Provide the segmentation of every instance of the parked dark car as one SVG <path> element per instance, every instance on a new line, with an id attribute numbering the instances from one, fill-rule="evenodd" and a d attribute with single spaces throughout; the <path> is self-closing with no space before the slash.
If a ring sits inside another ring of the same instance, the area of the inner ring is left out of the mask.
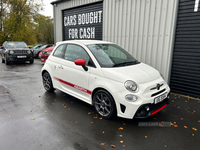
<path id="1" fill-rule="evenodd" d="M 28 61 L 32 64 L 34 62 L 33 51 L 29 49 L 26 43 L 24 42 L 14 42 L 6 41 L 3 43 L 3 47 L 2 45 L 1 49 L 2 63 L 6 63 L 4 64 L 8 65 L 12 62 L 24 62 Z"/>
<path id="2" fill-rule="evenodd" d="M 45 49 L 49 47 L 53 46 L 53 44 L 46 44 L 44 45 L 38 49 L 34 49 L 33 52 L 34 50 L 34 57 L 37 58 L 39 57 L 39 53 Z"/>
<path id="3" fill-rule="evenodd" d="M 36 44 L 38 45 L 34 45 L 34 46 L 30 48 L 32 50 L 41 48 L 43 45 L 44 44 Z"/>

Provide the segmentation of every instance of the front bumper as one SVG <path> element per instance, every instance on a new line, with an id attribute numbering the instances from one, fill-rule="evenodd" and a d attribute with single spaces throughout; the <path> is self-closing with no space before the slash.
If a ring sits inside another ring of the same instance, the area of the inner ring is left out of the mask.
<path id="1" fill-rule="evenodd" d="M 20 54 L 16 55 L 7 55 L 6 59 L 7 57 L 7 61 L 12 62 L 19 62 L 30 61 L 34 59 L 32 54 L 28 55 Z M 24 56 L 21 58 L 19 58 L 19 56 Z"/>
<path id="2" fill-rule="evenodd" d="M 170 89 L 166 82 L 161 78 L 158 79 L 147 83 L 141 84 L 139 84 L 139 91 L 135 93 L 130 93 L 129 91 L 125 90 L 120 91 L 113 93 L 112 94 L 115 100 L 116 104 L 117 112 L 117 116 L 124 118 L 130 119 L 137 118 L 146 118 L 156 113 L 162 109 L 169 104 L 169 97 Z M 134 102 L 127 101 L 125 98 L 126 94 L 127 95 L 129 94 L 133 95 L 137 97 L 137 100 Z M 155 104 L 155 100 L 156 98 L 161 96 L 166 93 L 167 95 L 164 100 Z M 158 90 L 156 89 L 151 89 L 156 86 L 158 83 L 163 86 Z M 144 112 L 141 110 L 145 109 L 145 106 L 148 106 L 148 112 Z"/>
<path id="3" fill-rule="evenodd" d="M 38 53 L 34 53 L 34 56 L 35 58 L 38 57 Z"/>
<path id="4" fill-rule="evenodd" d="M 159 103 L 155 104 L 150 104 L 152 103 L 142 105 L 140 106 L 135 114 L 134 118 L 147 118 L 155 114 L 165 108 L 170 102 L 169 103 L 169 98 L 166 98 L 166 99 Z"/>
<path id="5" fill-rule="evenodd" d="M 47 59 L 43 58 L 41 58 L 41 62 L 44 62 L 45 63 Z"/>
<path id="6" fill-rule="evenodd" d="M 42 51 L 34 50 L 33 55 L 34 53 L 34 58 L 35 58 L 39 57 L 39 53 Z"/>
<path id="7" fill-rule="evenodd" d="M 46 61 L 49 56 L 50 55 L 41 55 L 41 62 L 46 62 Z"/>

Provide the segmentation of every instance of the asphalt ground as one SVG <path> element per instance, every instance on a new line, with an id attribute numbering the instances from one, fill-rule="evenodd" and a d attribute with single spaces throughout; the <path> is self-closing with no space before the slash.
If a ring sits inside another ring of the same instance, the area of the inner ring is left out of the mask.
<path id="1" fill-rule="evenodd" d="M 171 104 L 150 118 L 137 120 L 130 120 L 117 117 L 111 120 L 107 120 L 103 119 L 96 114 L 93 107 L 67 94 L 57 90 L 53 93 L 48 93 L 44 90 L 40 73 L 43 64 L 36 58 L 34 64 L 12 64 L 7 66 L 4 64 L 0 63 L 0 150 L 108 150 L 112 149 L 123 150 L 187 150 L 200 150 L 200 100 L 171 93 L 170 98 Z"/>

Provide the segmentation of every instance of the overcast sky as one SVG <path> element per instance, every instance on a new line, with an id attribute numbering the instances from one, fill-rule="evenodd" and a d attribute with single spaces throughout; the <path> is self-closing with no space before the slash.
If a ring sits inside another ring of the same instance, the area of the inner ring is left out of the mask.
<path id="1" fill-rule="evenodd" d="M 46 16 L 51 16 L 52 19 L 53 17 L 53 5 L 49 4 L 53 1 L 56 1 L 54 0 L 43 0 L 44 7 L 44 11 L 43 11 L 40 13 Z"/>

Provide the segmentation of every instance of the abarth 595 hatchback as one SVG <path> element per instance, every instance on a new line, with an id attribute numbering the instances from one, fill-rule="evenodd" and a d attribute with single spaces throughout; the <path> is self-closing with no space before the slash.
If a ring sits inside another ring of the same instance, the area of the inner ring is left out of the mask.
<path id="1" fill-rule="evenodd" d="M 94 106 L 97 113 L 103 118 L 108 119 L 116 115 L 120 117 L 131 119 L 136 118 L 146 118 L 153 115 L 161 110 L 169 104 L 169 95 L 170 89 L 159 72 L 155 69 L 137 60 L 125 50 L 116 44 L 110 42 L 91 40 L 74 40 L 72 41 L 64 41 L 58 43 L 48 58 L 41 71 L 44 87 L 46 91 L 52 92 L 56 89 L 60 90 Z"/>

